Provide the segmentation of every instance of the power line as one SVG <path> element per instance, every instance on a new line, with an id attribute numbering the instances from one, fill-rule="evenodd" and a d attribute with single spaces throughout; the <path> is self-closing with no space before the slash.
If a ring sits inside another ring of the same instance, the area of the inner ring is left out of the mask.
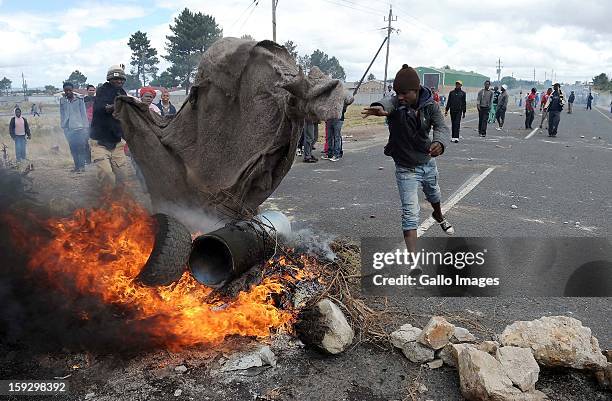
<path id="1" fill-rule="evenodd" d="M 373 11 L 367 9 L 354 7 L 349 5 L 345 3 L 340 3 L 330 0 L 322 0 L 325 2 L 350 9 L 363 12 L 368 14 L 371 15 Z M 385 15 L 383 14 L 377 14 L 380 15 Z M 342 0 L 337 0 L 340 1 Z"/>
<path id="2" fill-rule="evenodd" d="M 259 0 L 253 0 L 246 9 L 242 11 L 242 12 L 239 16 L 230 27 L 230 29 L 234 27 L 243 17 L 247 11 L 249 11 L 250 8 L 257 3 L 258 3 Z"/>
<path id="3" fill-rule="evenodd" d="M 239 28 L 240 31 L 242 28 L 250 18 L 254 11 L 258 5 L 259 4 L 259 0 L 255 0 L 255 6 L 251 9 L 250 13 L 249 13 L 244 21 Z"/>

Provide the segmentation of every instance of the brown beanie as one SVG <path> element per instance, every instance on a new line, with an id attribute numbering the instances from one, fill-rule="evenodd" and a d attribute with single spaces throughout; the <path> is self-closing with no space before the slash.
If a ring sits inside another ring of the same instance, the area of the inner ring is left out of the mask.
<path id="1" fill-rule="evenodd" d="M 393 84 L 393 88 L 396 93 L 405 93 L 409 90 L 414 90 L 418 91 L 420 88 L 420 80 L 416 71 L 411 67 L 406 64 L 404 64 L 400 70 L 396 74 Z"/>

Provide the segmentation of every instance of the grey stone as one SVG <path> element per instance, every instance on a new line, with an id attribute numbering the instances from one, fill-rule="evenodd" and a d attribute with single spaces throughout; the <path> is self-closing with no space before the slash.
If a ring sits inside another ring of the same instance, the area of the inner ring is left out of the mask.
<path id="1" fill-rule="evenodd" d="M 454 332 L 455 326 L 448 322 L 447 322 L 445 318 L 438 316 L 433 316 L 423 329 L 417 341 L 424 345 L 436 350 L 442 348 L 448 344 L 450 339 Z"/>
<path id="2" fill-rule="evenodd" d="M 331 354 L 337 354 L 343 352 L 352 342 L 354 338 L 354 332 L 340 308 L 328 299 L 324 299 L 317 304 L 319 310 L 325 319 L 327 330 L 321 343 L 321 347 Z"/>
<path id="3" fill-rule="evenodd" d="M 598 370 L 595 372 L 595 376 L 599 384 L 603 387 L 609 390 L 612 390 L 612 363 L 608 363 L 606 367 Z"/>
<path id="4" fill-rule="evenodd" d="M 488 341 L 483 341 L 483 342 L 476 345 L 476 348 L 481 351 L 486 352 L 492 355 L 495 355 L 500 345 L 497 341 L 493 341 L 487 340 Z"/>
<path id="5" fill-rule="evenodd" d="M 91 392 L 92 393 L 87 393 L 85 396 L 85 400 L 89 400 L 93 398 L 95 395 L 95 393 Z"/>
<path id="6" fill-rule="evenodd" d="M 183 373 L 187 372 L 188 368 L 187 367 L 183 365 L 179 365 L 174 368 L 175 371 L 179 373 Z"/>
<path id="7" fill-rule="evenodd" d="M 449 344 L 440 350 L 439 350 L 436 357 L 442 359 L 445 364 L 452 367 L 458 367 L 458 355 L 464 348 L 469 347 L 474 347 L 474 344 L 468 344 L 462 343 L 460 344 Z"/>
<path id="8" fill-rule="evenodd" d="M 536 360 L 542 365 L 553 367 L 566 367 L 580 369 L 598 370 L 606 367 L 607 362 L 606 358 L 602 353 L 597 339 L 591 335 L 590 328 L 583 326 L 579 320 L 565 316 L 554 316 L 552 317 L 544 317 L 531 321 L 518 321 L 506 327 L 501 336 L 501 341 L 504 346 L 515 346 L 525 348 L 530 348 Z"/>
<path id="9" fill-rule="evenodd" d="M 175 397 L 179 397 L 182 393 L 182 390 L 181 389 L 177 389 L 176 391 L 175 389 L 174 395 Z"/>
<path id="10" fill-rule="evenodd" d="M 390 334 L 390 340 L 393 345 L 398 348 L 402 348 L 407 343 L 416 341 L 421 334 L 422 330 L 409 324 L 405 324 L 395 331 Z"/>
<path id="11" fill-rule="evenodd" d="M 423 363 L 428 362 L 434 360 L 435 356 L 434 350 L 430 348 L 425 346 L 418 342 L 411 342 L 406 344 L 402 347 L 402 351 L 409 360 L 414 363 Z"/>
<path id="12" fill-rule="evenodd" d="M 431 369 L 437 369 L 443 366 L 443 360 L 441 359 L 435 359 L 432 361 L 427 363 L 427 366 Z"/>
<path id="13" fill-rule="evenodd" d="M 540 370 L 539 366 L 529 349 L 516 347 L 502 347 L 497 350 L 496 358 L 501 364 L 506 374 L 515 385 L 524 392 L 535 389 L 535 383 L 537 382 Z"/>
<path id="14" fill-rule="evenodd" d="M 239 353 L 231 356 L 224 364 L 219 371 L 224 372 L 248 369 L 254 367 L 260 367 L 265 365 L 276 366 L 276 357 L 269 346 L 261 346 L 261 347 L 249 352 Z"/>
<path id="15" fill-rule="evenodd" d="M 524 393 L 514 386 L 511 380 L 505 373 L 502 366 L 494 357 L 487 353 L 476 349 L 472 347 L 466 347 L 459 354 L 458 366 L 460 379 L 460 386 L 462 395 L 469 401 L 542 401 L 547 400 L 546 395 L 536 390 Z"/>
<path id="16" fill-rule="evenodd" d="M 476 342 L 476 337 L 466 329 L 461 327 L 456 326 L 454 330 L 454 332 L 450 340 L 453 343 L 467 343 Z"/>

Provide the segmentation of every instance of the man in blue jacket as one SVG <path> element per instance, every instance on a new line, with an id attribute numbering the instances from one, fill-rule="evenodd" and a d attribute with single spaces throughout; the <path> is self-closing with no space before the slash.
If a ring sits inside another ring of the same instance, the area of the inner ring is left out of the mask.
<path id="1" fill-rule="evenodd" d="M 414 69 L 405 64 L 396 75 L 393 86 L 397 96 L 383 98 L 362 111 L 363 118 L 371 115 L 388 117 L 389 140 L 384 150 L 385 155 L 392 157 L 396 165 L 396 178 L 402 205 L 402 228 L 408 252 L 416 252 L 417 232 L 420 211 L 417 191 L 419 184 L 434 210 L 432 216 L 438 223 L 446 234 L 453 235 L 455 230 L 442 214 L 440 202 L 441 195 L 438 180 L 438 171 L 434 158 L 443 153 L 449 141 L 449 130 L 445 123 L 439 105 L 433 99 L 431 90 L 421 85 L 418 75 Z M 429 132 L 433 126 L 433 137 L 429 138 Z"/>
<path id="2" fill-rule="evenodd" d="M 87 154 L 89 151 L 87 144 L 88 140 L 88 135 L 89 121 L 87 117 L 86 107 L 83 98 L 76 96 L 73 91 L 73 84 L 66 81 L 63 85 L 64 95 L 60 100 L 60 117 L 61 125 L 68 143 L 74 164 L 73 172 L 79 173 L 83 171 L 86 162 L 90 159 Z"/>

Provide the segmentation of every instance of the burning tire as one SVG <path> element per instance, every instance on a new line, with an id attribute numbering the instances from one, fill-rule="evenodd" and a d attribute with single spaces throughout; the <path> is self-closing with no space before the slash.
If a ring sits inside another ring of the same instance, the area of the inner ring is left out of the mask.
<path id="1" fill-rule="evenodd" d="M 137 277 L 137 281 L 147 286 L 161 286 L 168 285 L 179 280 L 186 267 L 191 250 L 192 241 L 190 232 L 176 219 L 166 214 L 156 214 L 152 216 L 156 222 L 157 229 L 154 246 L 151 254 L 145 265 Z"/>

